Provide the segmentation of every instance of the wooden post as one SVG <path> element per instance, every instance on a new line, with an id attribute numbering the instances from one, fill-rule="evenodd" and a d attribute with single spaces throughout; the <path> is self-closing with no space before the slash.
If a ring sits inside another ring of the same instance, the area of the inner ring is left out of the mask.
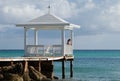
<path id="1" fill-rule="evenodd" d="M 28 72 L 28 61 L 25 61 L 25 65 L 24 72 Z"/>
<path id="2" fill-rule="evenodd" d="M 11 66 L 15 65 L 14 64 L 12 60 L 11 62 Z"/>
<path id="3" fill-rule="evenodd" d="M 41 61 L 39 59 L 39 69 L 38 67 L 40 73 L 41 71 Z"/>
<path id="4" fill-rule="evenodd" d="M 62 64 L 62 79 L 65 79 L 65 61 L 63 59 Z"/>
<path id="5" fill-rule="evenodd" d="M 74 77 L 73 76 L 73 61 L 71 59 L 70 64 L 70 78 Z"/>

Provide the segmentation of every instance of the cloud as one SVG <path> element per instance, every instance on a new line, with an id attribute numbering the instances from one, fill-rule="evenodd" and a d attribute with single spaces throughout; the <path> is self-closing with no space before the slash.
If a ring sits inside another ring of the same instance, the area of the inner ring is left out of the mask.
<path id="1" fill-rule="evenodd" d="M 120 12 L 120 5 L 119 7 L 120 2 L 118 1 L 112 1 L 113 5 L 111 5 L 111 2 L 106 0 L 104 1 L 100 1 L 96 2 L 95 0 L 77 0 L 77 2 L 70 1 L 66 0 L 54 0 L 56 1 L 51 1 L 51 12 L 54 13 L 59 16 L 66 19 L 72 18 L 70 19 L 76 19 L 73 17 L 77 17 L 78 18 L 75 23 L 78 22 L 77 24 L 80 24 L 82 29 L 80 30 L 85 30 L 82 32 L 88 32 L 88 34 L 95 34 L 111 32 L 119 32 L 120 30 L 119 26 L 120 26 L 119 22 L 120 20 L 119 16 Z M 5 1 L 2 6 L 0 12 L 2 10 L 0 18 L 3 20 L 0 20 L 2 24 L 5 23 L 15 24 L 16 23 L 27 21 L 34 18 L 44 14 L 45 13 L 49 12 L 48 11 L 47 7 L 49 3 L 48 2 L 50 1 L 40 1 L 39 5 L 38 2 L 37 4 L 38 0 L 35 0 L 34 2 L 30 0 L 31 1 L 27 0 L 28 1 L 20 0 L 14 2 L 16 3 L 12 4 L 12 3 L 14 0 L 11 1 L 7 0 L 5 4 Z M 21 2 L 22 2 L 22 4 L 18 3 Z"/>
<path id="2" fill-rule="evenodd" d="M 120 20 L 120 2 L 116 4 L 111 6 L 110 7 L 105 9 L 101 15 L 100 17 L 102 18 L 98 18 L 102 20 L 107 24 L 104 25 L 106 25 L 108 30 L 111 31 L 116 32 L 120 32 L 120 22 L 119 24 Z"/>
<path id="3" fill-rule="evenodd" d="M 49 5 L 49 1 L 44 1 L 46 0 L 41 1 L 35 0 L 34 2 L 30 0 L 16 0 L 18 1 L 12 0 L 10 1 L 8 0 L 1 2 L 1 5 L 0 12 L 1 10 L 0 17 L 1 18 L 4 20 L 0 20 L 0 23 L 15 23 L 23 21 L 29 20 L 36 17 L 40 16 L 48 12 L 47 6 Z M 76 5 L 75 3 L 71 2 L 70 2 L 67 0 L 56 0 L 53 2 L 51 2 L 51 12 L 56 14 L 62 17 L 63 18 L 68 18 L 72 16 L 77 14 Z M 39 1 L 39 5 L 38 3 Z M 59 9 L 59 13 L 58 11 Z M 72 10 L 74 11 L 71 11 Z"/>
<path id="4" fill-rule="evenodd" d="M 66 19 L 72 19 L 70 20 L 76 23 L 81 25 L 81 29 L 80 30 L 83 35 L 85 33 L 92 34 L 106 33 L 111 32 L 120 32 L 120 23 L 119 25 L 120 20 L 119 15 L 120 17 L 120 2 L 117 0 L 108 1 L 108 0 L 101 1 L 91 0 L 77 0 L 73 1 L 63 0 L 53 0 L 55 1 L 51 1 L 51 12 L 54 13 L 59 16 Z M 34 2 L 31 0 L 16 0 L 18 1 L 13 0 L 9 1 L 10 0 L 8 0 L 0 2 L 0 24 L 14 24 L 22 22 L 28 21 L 43 14 L 48 12 L 47 5 L 48 7 L 49 1 L 45 0 L 42 1 L 36 0 Z M 0 29 L 2 29 L 1 27 Z"/>
<path id="5" fill-rule="evenodd" d="M 0 24 L 13 24 L 11 25 L 18 23 L 28 21 L 32 19 L 40 16 L 46 13 L 48 13 L 48 8 L 47 8 L 49 4 L 49 1 L 47 0 L 40 1 L 38 0 L 33 0 L 35 1 L 29 0 L 14 0 L 8 1 L 10 0 L 6 0 L 4 1 L 0 1 Z M 51 0 L 51 13 L 53 13 L 63 18 L 69 18 L 73 16 L 77 15 L 78 11 L 76 4 L 77 3 L 71 2 L 70 2 L 67 0 L 56 0 L 52 2 Z"/>
<path id="6" fill-rule="evenodd" d="M 79 11 L 79 15 L 77 15 L 76 19 L 73 20 L 77 22 L 75 23 L 80 23 L 81 27 L 82 28 L 78 31 L 80 31 L 80 35 L 91 35 L 89 34 L 93 35 L 107 33 L 120 33 L 120 23 L 119 25 L 120 19 L 120 1 L 116 0 L 110 0 L 112 1 L 106 0 L 103 1 L 103 0 L 98 1 L 94 0 L 80 0 L 82 1 L 78 1 L 77 6 L 80 7 Z M 92 5 L 94 6 L 90 6 L 90 5 Z M 89 6 L 88 8 L 88 4 Z M 79 6 L 80 5 L 82 6 Z"/>
<path id="7" fill-rule="evenodd" d="M 26 21 L 30 19 L 40 15 L 44 13 L 43 12 L 42 9 L 40 12 L 40 8 L 39 10 L 35 5 L 26 4 L 20 5 L 21 4 L 17 5 L 14 5 L 10 6 L 12 5 L 7 5 L 3 6 L 2 11 L 1 9 L 2 13 L 1 11 L 1 16 L 3 20 L 2 19 L 2 23 L 7 23 L 14 24 L 22 21 Z"/>
<path id="8" fill-rule="evenodd" d="M 54 0 L 53 4 L 50 5 L 54 6 L 52 8 L 53 13 L 54 13 L 63 18 L 68 18 L 78 15 L 78 12 L 79 8 L 77 8 L 77 6 L 75 2 L 70 2 L 67 0 Z"/>
<path id="9" fill-rule="evenodd" d="M 94 0 L 87 0 L 83 6 L 82 8 L 81 6 L 80 12 L 86 12 L 91 10 L 95 8 L 96 6 L 94 2 L 92 1 Z"/>

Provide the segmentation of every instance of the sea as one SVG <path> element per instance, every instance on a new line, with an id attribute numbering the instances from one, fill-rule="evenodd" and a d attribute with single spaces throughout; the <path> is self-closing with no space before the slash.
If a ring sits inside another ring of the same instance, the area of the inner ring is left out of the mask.
<path id="1" fill-rule="evenodd" d="M 73 78 L 70 78 L 70 71 L 69 73 L 70 68 L 69 67 L 70 63 L 67 61 L 66 60 L 65 71 L 66 79 L 61 79 L 62 77 L 62 73 L 61 64 L 62 66 L 61 62 L 54 62 L 54 75 L 60 78 L 60 80 L 58 81 L 120 81 L 120 50 L 74 50 L 74 54 L 73 69 Z M 6 57 L 19 57 L 24 55 L 24 50 L 0 50 L 0 56 L 1 58 Z"/>

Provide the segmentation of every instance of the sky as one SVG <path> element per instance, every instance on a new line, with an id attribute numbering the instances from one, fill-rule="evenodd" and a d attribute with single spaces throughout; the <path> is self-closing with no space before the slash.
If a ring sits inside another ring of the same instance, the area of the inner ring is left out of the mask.
<path id="1" fill-rule="evenodd" d="M 21 22 L 25 22 L 45 14 L 48 12 L 48 8 L 47 8 L 50 3 L 51 7 L 51 13 L 53 13 L 58 16 L 70 22 L 81 26 L 81 28 L 79 29 L 75 29 L 74 32 L 74 49 L 93 49 L 91 50 L 100 49 L 120 49 L 120 4 L 120 0 L 33 0 L 0 0 L 0 49 L 23 49 L 24 47 L 24 31 L 22 27 L 17 27 L 14 25 Z M 44 38 L 40 40 L 42 41 L 41 42 L 47 41 L 46 42 L 50 43 L 49 40 L 50 36 L 52 38 L 51 41 L 56 43 L 56 41 L 60 41 L 59 37 L 53 36 L 53 34 L 55 33 L 51 32 L 46 35 L 45 34 L 44 32 L 40 33 L 40 35 Z M 31 33 L 29 37 L 29 42 L 33 41 L 32 39 L 33 35 Z M 30 31 L 28 31 L 32 33 L 34 32 Z"/>

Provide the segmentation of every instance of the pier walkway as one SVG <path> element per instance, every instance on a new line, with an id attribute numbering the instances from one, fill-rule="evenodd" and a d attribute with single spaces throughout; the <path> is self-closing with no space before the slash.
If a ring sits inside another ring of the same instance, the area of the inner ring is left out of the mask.
<path id="1" fill-rule="evenodd" d="M 56 61 L 69 60 L 73 60 L 74 58 L 74 56 L 62 56 L 58 57 L 7 57 L 9 58 L 5 57 L 0 57 L 0 62 L 5 61 Z"/>

